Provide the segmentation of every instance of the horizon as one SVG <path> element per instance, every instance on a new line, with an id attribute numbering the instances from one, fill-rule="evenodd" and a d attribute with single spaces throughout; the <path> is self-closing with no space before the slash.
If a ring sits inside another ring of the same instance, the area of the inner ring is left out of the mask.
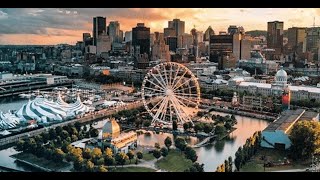
<path id="1" fill-rule="evenodd" d="M 258 30 L 267 31 L 267 22 L 272 21 L 284 21 L 284 31 L 291 27 L 312 27 L 314 23 L 317 27 L 317 20 L 313 18 L 320 15 L 320 8 L 223 8 L 134 8 L 102 8 L 100 9 L 86 8 L 0 8 L 0 45 L 46 45 L 69 44 L 73 45 L 78 41 L 82 41 L 82 33 L 89 33 L 92 35 L 92 18 L 98 16 L 106 17 L 106 24 L 108 25 L 110 21 L 118 21 L 120 24 L 120 29 L 124 32 L 129 31 L 140 22 L 145 23 L 145 26 L 150 27 L 150 32 L 163 32 L 163 28 L 168 27 L 168 22 L 176 18 L 185 21 L 185 33 L 189 33 L 194 26 L 198 31 L 205 31 L 210 25 L 217 35 L 219 31 L 227 31 L 229 25 L 243 26 L 246 31 Z"/>

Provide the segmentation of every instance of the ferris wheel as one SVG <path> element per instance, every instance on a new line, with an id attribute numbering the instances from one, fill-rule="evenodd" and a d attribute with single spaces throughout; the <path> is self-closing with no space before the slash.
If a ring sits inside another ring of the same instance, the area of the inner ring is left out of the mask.
<path id="1" fill-rule="evenodd" d="M 187 122 L 191 122 L 192 124 L 191 117 L 198 111 L 198 107 L 200 102 L 200 88 L 196 77 L 188 68 L 181 64 L 172 62 L 166 62 L 157 65 L 148 71 L 144 79 L 142 85 L 142 99 L 145 107 L 153 119 L 152 124 L 156 123 L 171 124 L 174 120 L 179 124 Z"/>

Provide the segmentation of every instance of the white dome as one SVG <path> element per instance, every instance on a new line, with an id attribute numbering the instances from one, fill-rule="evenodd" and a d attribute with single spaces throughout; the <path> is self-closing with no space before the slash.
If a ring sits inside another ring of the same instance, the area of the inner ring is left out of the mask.
<path id="1" fill-rule="evenodd" d="M 284 71 L 282 65 L 281 68 L 276 74 L 275 77 L 276 84 L 286 85 L 287 83 L 287 74 L 285 70 Z"/>
<path id="2" fill-rule="evenodd" d="M 287 74 L 285 70 L 284 71 L 282 65 L 281 68 L 279 71 L 278 70 L 275 76 L 278 77 L 287 77 Z"/>

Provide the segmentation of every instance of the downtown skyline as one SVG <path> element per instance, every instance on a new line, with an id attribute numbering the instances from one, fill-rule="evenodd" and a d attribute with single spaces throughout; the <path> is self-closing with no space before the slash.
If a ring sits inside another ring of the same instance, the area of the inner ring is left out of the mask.
<path id="1" fill-rule="evenodd" d="M 167 27 L 170 20 L 177 18 L 185 22 L 185 32 L 190 34 L 190 30 L 194 27 L 198 30 L 204 32 L 210 25 L 217 34 L 220 31 L 226 31 L 229 25 L 243 26 L 245 31 L 256 30 L 267 30 L 267 21 L 284 21 L 284 29 L 291 27 L 311 27 L 315 21 L 315 26 L 319 25 L 320 8 L 190 8 L 186 9 L 180 8 L 104 8 L 97 9 L 91 8 L 31 8 L 27 9 L 9 8 L 0 8 L 0 45 L 23 45 L 27 44 L 34 45 L 53 45 L 63 43 L 74 44 L 78 41 L 82 40 L 82 33 L 88 32 L 92 35 L 92 18 L 96 16 L 101 16 L 106 17 L 107 25 L 112 21 L 119 21 L 121 30 L 130 32 L 137 23 L 141 22 L 151 29 L 151 33 L 158 31 L 163 33 L 163 28 Z"/>

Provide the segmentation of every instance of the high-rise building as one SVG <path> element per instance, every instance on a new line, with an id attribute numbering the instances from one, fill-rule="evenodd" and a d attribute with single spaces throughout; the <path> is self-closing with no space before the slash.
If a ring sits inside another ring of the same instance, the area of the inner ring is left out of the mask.
<path id="1" fill-rule="evenodd" d="M 123 40 L 124 36 L 123 31 L 121 29 L 119 32 L 119 41 L 120 43 L 124 41 L 124 38 Z"/>
<path id="2" fill-rule="evenodd" d="M 275 53 L 277 54 L 281 54 L 283 51 L 283 31 L 284 23 L 279 21 L 274 21 L 272 22 L 268 22 L 267 35 L 267 47 L 270 48 L 275 49 Z"/>
<path id="3" fill-rule="evenodd" d="M 126 31 L 125 34 L 125 41 L 126 43 L 130 41 L 132 41 L 132 31 Z"/>
<path id="4" fill-rule="evenodd" d="M 104 17 L 97 16 L 99 17 L 94 17 L 93 20 L 93 45 L 96 46 L 98 36 L 102 34 L 103 32 L 107 32 L 106 29 L 106 18 Z"/>
<path id="5" fill-rule="evenodd" d="M 166 45 L 163 37 L 163 33 L 155 32 L 154 35 L 154 44 L 152 48 L 152 60 L 156 60 L 163 59 L 167 61 L 170 61 L 170 54 L 169 45 Z"/>
<path id="6" fill-rule="evenodd" d="M 307 28 L 305 42 L 305 51 L 303 52 L 308 51 L 313 52 L 313 53 L 317 52 L 319 47 L 318 46 L 318 42 L 320 39 L 320 27 L 314 27 L 310 28 Z"/>
<path id="7" fill-rule="evenodd" d="M 83 33 L 83 38 L 84 46 L 93 45 L 93 40 L 90 34 L 91 33 Z"/>
<path id="8" fill-rule="evenodd" d="M 228 28 L 228 34 L 232 35 L 239 32 L 239 28 L 238 27 L 234 25 L 230 25 Z"/>
<path id="9" fill-rule="evenodd" d="M 111 39 L 112 43 L 115 42 L 120 42 L 120 23 L 117 21 L 110 21 L 108 28 L 109 31 L 109 35 Z"/>
<path id="10" fill-rule="evenodd" d="M 173 28 L 164 28 L 164 38 L 171 36 L 169 37 L 175 37 L 176 35 L 176 30 Z"/>
<path id="11" fill-rule="evenodd" d="M 177 41 L 178 41 L 177 37 L 166 37 L 166 44 L 169 45 L 169 50 L 175 52 L 176 52 L 177 46 Z"/>
<path id="12" fill-rule="evenodd" d="M 202 31 L 198 31 L 196 32 L 197 42 L 198 44 L 202 42 L 203 42 L 203 41 L 204 37 L 203 39 L 204 35 Z"/>
<path id="13" fill-rule="evenodd" d="M 302 52 L 303 43 L 306 37 L 306 28 L 302 27 L 291 27 L 293 28 L 288 28 L 288 48 L 292 49 L 294 51 Z"/>
<path id="14" fill-rule="evenodd" d="M 138 22 L 137 27 L 132 28 L 132 45 L 135 46 L 140 46 L 138 54 L 143 54 L 145 53 L 149 55 L 150 55 L 150 28 L 144 26 L 144 23 L 139 23 Z"/>
<path id="15" fill-rule="evenodd" d="M 204 41 L 209 41 L 210 40 L 210 36 L 215 34 L 214 31 L 210 25 L 207 30 L 205 32 L 204 37 Z"/>
<path id="16" fill-rule="evenodd" d="M 175 35 L 177 38 L 180 34 L 181 35 L 185 33 L 185 23 L 184 21 L 180 21 L 180 19 L 173 19 L 173 21 L 169 21 L 168 24 L 168 28 L 172 28 L 175 29 L 176 33 Z"/>
<path id="17" fill-rule="evenodd" d="M 233 68 L 235 68 L 236 62 L 240 57 L 241 51 L 241 46 L 240 42 L 241 38 L 241 34 L 237 33 L 233 34 L 235 35 L 226 34 L 228 35 L 214 35 L 210 36 L 210 45 L 209 43 L 210 52 L 209 50 L 210 56 L 210 61 L 219 63 L 218 64 L 218 69 Z"/>
<path id="18" fill-rule="evenodd" d="M 97 55 L 101 55 L 101 53 L 108 52 L 111 50 L 111 39 L 106 33 L 105 31 L 104 33 L 98 36 L 96 50 L 97 48 Z"/>
<path id="19" fill-rule="evenodd" d="M 185 34 L 178 36 L 178 48 L 186 48 L 188 50 L 193 43 L 193 36 L 190 34 L 185 33 Z"/>

